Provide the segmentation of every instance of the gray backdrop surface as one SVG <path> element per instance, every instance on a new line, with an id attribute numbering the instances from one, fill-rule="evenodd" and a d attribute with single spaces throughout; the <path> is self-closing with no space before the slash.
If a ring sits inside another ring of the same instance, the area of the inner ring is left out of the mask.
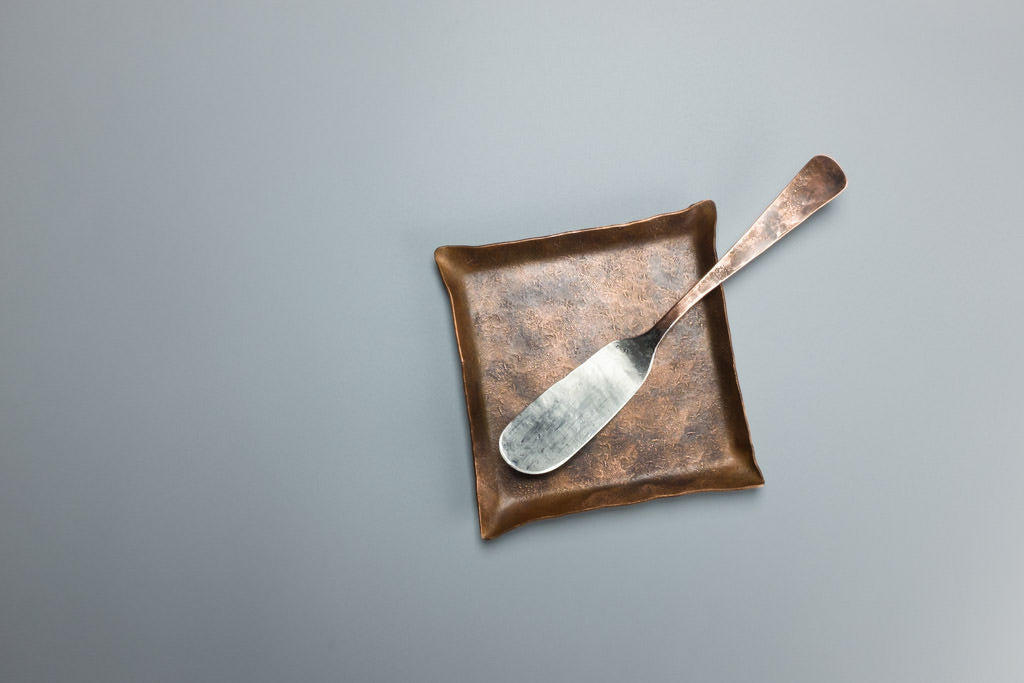
<path id="1" fill-rule="evenodd" d="M 1024 145 L 1023 14 L 1018 3 L 779 2 L 399 3 L 5 2 L 0 18 L 0 681 L 648 680 L 797 681 L 1020 681 L 1024 677 L 1020 412 L 1024 229 L 1018 215 Z M 804 161 L 817 152 L 833 155 L 847 170 L 851 187 L 833 206 L 726 286 L 739 377 L 765 489 L 685 497 L 540 522 L 488 543 L 479 541 L 465 408 L 447 298 L 431 258 L 438 244 L 479 244 L 638 219 L 710 198 L 719 204 L 719 251 L 730 245 Z"/>

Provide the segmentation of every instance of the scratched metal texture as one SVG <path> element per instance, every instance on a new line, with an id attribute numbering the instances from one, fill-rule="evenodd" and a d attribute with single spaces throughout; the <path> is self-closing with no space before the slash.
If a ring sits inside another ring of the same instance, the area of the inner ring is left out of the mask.
<path id="1" fill-rule="evenodd" d="M 626 224 L 477 247 L 449 246 L 439 248 L 434 255 L 451 299 L 457 342 L 462 364 L 475 470 L 481 536 L 490 539 L 527 522 L 582 511 L 701 491 L 740 489 L 764 485 L 755 460 L 734 365 L 723 294 L 720 289 L 712 292 L 678 323 L 662 344 L 646 383 L 624 409 L 566 465 L 543 476 L 519 474 L 501 460 L 497 439 L 507 423 L 544 390 L 608 342 L 644 331 L 715 263 L 715 205 L 706 200 L 681 211 Z"/>

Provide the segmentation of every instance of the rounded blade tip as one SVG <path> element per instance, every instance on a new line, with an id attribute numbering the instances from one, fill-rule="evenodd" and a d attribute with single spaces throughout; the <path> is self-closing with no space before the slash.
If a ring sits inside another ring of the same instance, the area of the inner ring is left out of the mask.
<path id="1" fill-rule="evenodd" d="M 541 467 L 531 466 L 525 462 L 530 459 L 526 453 L 514 454 L 514 448 L 510 448 L 507 444 L 507 436 L 509 428 L 515 421 L 514 419 L 503 431 L 499 438 L 498 446 L 501 457 L 510 467 L 519 472 L 524 474 L 535 475 L 545 474 L 554 470 L 563 464 L 568 458 L 563 461 Z"/>

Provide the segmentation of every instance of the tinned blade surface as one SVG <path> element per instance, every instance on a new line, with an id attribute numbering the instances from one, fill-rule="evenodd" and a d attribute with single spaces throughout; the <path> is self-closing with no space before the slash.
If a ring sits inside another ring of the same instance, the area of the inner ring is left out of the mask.
<path id="1" fill-rule="evenodd" d="M 637 391 L 648 375 L 657 341 L 652 335 L 612 342 L 604 347 L 529 404 L 503 431 L 499 440 L 499 449 L 506 462 L 516 470 L 529 474 L 542 474 L 559 467 L 595 436 L 622 408 Z"/>

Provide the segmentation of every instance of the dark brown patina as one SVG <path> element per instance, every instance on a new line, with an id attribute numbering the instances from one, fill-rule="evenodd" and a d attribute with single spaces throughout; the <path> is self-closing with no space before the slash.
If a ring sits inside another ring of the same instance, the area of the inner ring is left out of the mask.
<path id="1" fill-rule="evenodd" d="M 703 201 L 682 211 L 631 223 L 479 247 L 449 246 L 437 249 L 435 259 L 450 294 L 466 395 L 476 477 L 481 536 L 490 539 L 529 521 L 591 509 L 701 491 L 750 488 L 764 484 L 753 454 L 734 366 L 722 290 L 711 291 L 664 339 L 647 382 L 620 413 L 571 461 L 549 474 L 534 476 L 518 473 L 501 460 L 497 440 L 504 426 L 534 398 L 608 342 L 647 327 L 715 264 L 714 231 L 716 214 L 713 202 Z"/>

